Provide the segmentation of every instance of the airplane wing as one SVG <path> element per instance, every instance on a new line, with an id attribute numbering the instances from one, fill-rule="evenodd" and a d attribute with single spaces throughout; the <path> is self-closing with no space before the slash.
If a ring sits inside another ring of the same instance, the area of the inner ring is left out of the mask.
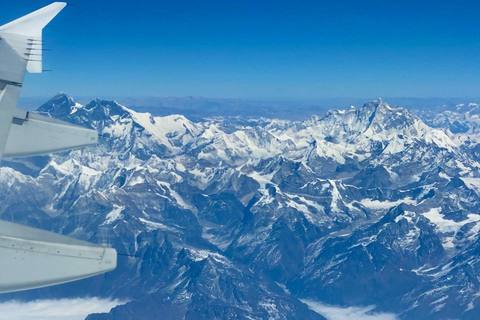
<path id="1" fill-rule="evenodd" d="M 37 155 L 79 148 L 92 145 L 96 145 L 98 141 L 98 135 L 97 131 L 86 128 L 52 118 L 44 116 L 18 109 L 17 108 L 14 114 L 7 141 L 4 149 L 3 156 L 5 158 L 19 157 Z"/>
<path id="2" fill-rule="evenodd" d="M 17 109 L 17 104 L 26 70 L 32 73 L 42 73 L 42 30 L 67 4 L 62 2 L 56 2 L 41 9 L 0 27 L 0 160 L 4 157 L 29 156 L 82 147 L 97 144 L 98 136 L 96 131 L 51 118 Z M 117 254 L 115 249 L 103 247 L 53 233 L 0 220 L 0 293 L 24 290 L 68 282 L 96 275 L 115 269 Z"/>
<path id="3" fill-rule="evenodd" d="M 18 291 L 54 285 L 81 279 L 101 274 L 116 269 L 117 253 L 114 249 L 97 246 L 90 243 L 38 229 L 0 220 L 0 254 L 1 258 L 0 271 L 0 293 Z"/>
<path id="4" fill-rule="evenodd" d="M 42 54 L 43 50 L 42 33 L 43 28 L 67 5 L 63 2 L 56 2 L 0 27 L 0 158 L 37 155 L 94 145 L 97 143 L 97 132 L 46 117 L 26 112 L 16 108 L 26 70 L 32 73 L 42 73 Z"/>

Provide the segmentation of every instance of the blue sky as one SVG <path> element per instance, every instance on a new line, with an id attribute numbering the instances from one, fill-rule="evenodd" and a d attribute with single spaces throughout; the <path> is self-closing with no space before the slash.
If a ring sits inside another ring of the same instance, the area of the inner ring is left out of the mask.
<path id="1" fill-rule="evenodd" d="M 275 99 L 279 98 L 312 99 L 354 97 L 479 97 L 480 83 L 480 4 L 473 1 L 288 1 L 232 0 L 214 1 L 154 0 L 134 1 L 77 0 L 63 10 L 44 32 L 45 45 L 55 51 L 44 53 L 44 68 L 55 71 L 38 75 L 27 75 L 23 92 L 24 97 L 50 96 L 62 90 L 73 96 L 101 97 L 110 98 L 132 96 L 195 96 L 233 98 Z M 17 0 L 1 3 L 0 24 L 5 23 L 52 2 Z"/>

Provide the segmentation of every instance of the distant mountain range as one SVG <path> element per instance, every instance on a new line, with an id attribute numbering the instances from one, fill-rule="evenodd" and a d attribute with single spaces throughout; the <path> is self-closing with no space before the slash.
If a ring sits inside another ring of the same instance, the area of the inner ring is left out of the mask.
<path id="1" fill-rule="evenodd" d="M 378 100 L 366 103 L 363 107 L 332 111 L 301 121 L 249 116 L 215 117 L 214 107 L 207 118 L 193 121 L 182 115 L 159 116 L 131 110 L 113 101 L 94 100 L 83 106 L 64 94 L 59 94 L 38 109 L 39 113 L 97 129 L 101 137 L 98 147 L 47 156 L 5 161 L 0 171 L 0 218 L 52 230 L 82 239 L 108 244 L 131 257 L 120 257 L 117 271 L 67 285 L 2 296 L 3 299 L 97 295 L 131 300 L 107 314 L 90 315 L 87 319 L 325 319 L 299 300 L 304 299 L 345 307 L 375 305 L 377 311 L 397 314 L 399 319 L 478 319 L 480 314 L 480 117 L 480 107 L 475 104 L 447 106 L 435 111 L 425 109 L 413 112 Z"/>
<path id="2" fill-rule="evenodd" d="M 155 116 L 165 116 L 177 114 L 183 115 L 192 121 L 200 122 L 206 119 L 221 117 L 257 118 L 265 118 L 298 121 L 304 121 L 314 115 L 321 116 L 331 109 L 341 109 L 351 106 L 362 106 L 365 102 L 374 99 L 356 98 L 328 98 L 312 100 L 288 99 L 257 100 L 251 99 L 228 99 L 197 97 L 119 97 L 115 100 L 120 104 L 127 106 L 132 110 L 139 112 L 148 112 Z M 480 103 L 480 98 L 397 98 L 386 98 L 391 105 L 402 106 L 416 113 L 417 110 L 439 112 L 454 108 L 459 104 L 467 105 L 473 102 Z M 32 111 L 37 109 L 47 98 L 22 97 L 19 102 L 20 108 Z M 90 97 L 79 97 L 76 101 L 81 103 L 88 104 Z"/>

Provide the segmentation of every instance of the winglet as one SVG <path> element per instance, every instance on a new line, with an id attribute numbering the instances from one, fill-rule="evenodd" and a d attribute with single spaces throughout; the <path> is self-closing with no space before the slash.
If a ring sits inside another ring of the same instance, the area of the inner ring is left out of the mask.
<path id="1" fill-rule="evenodd" d="M 27 37 L 28 38 L 31 51 L 35 51 L 35 55 L 28 56 L 27 70 L 31 73 L 42 73 L 42 31 L 45 26 L 66 6 L 66 2 L 54 2 L 54 3 L 11 22 L 0 27 L 0 33 L 14 34 Z"/>

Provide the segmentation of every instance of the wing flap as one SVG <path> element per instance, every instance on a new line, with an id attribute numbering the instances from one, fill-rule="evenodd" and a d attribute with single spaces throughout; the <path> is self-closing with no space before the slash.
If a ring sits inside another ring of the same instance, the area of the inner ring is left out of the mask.
<path id="1" fill-rule="evenodd" d="M 97 131 L 48 117 L 19 110 L 14 115 L 8 136 L 3 156 L 7 158 L 38 155 L 96 145 L 98 141 L 98 135 Z"/>
<path id="2" fill-rule="evenodd" d="M 0 266 L 0 293 L 24 290 L 64 283 L 104 273 L 115 269 L 117 261 L 117 254 L 115 249 L 96 246 L 90 243 L 38 229 L 0 220 L 0 255 L 2 259 Z"/>

